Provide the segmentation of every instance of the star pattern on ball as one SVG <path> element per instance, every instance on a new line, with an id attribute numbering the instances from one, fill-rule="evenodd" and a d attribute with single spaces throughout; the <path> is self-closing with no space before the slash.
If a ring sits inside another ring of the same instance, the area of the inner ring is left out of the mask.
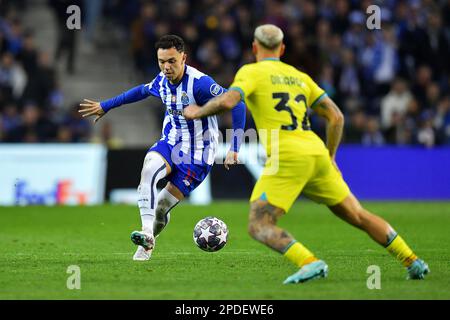
<path id="1" fill-rule="evenodd" d="M 201 233 L 198 238 L 204 238 L 207 242 L 209 238 L 209 237 L 214 235 L 214 234 L 210 232 L 209 227 L 205 229 L 201 228 Z"/>
<path id="2" fill-rule="evenodd" d="M 216 237 L 219 239 L 220 239 L 219 245 L 223 243 L 224 242 L 226 242 L 227 235 L 223 232 L 220 232 L 222 233 L 218 236 Z"/>

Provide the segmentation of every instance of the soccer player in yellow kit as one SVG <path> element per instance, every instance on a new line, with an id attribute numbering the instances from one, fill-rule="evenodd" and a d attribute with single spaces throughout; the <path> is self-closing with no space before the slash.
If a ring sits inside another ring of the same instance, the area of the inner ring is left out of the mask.
<path id="1" fill-rule="evenodd" d="M 253 50 L 257 62 L 245 65 L 237 72 L 235 79 L 228 92 L 200 107 L 193 105 L 184 109 L 184 117 L 194 119 L 204 117 L 231 109 L 243 99 L 251 112 L 259 132 L 266 130 L 267 139 L 262 139 L 268 158 L 262 174 L 255 186 L 250 199 L 249 232 L 252 237 L 284 255 L 300 269 L 288 278 L 283 283 L 297 283 L 327 276 L 328 266 L 288 233 L 276 225 L 278 218 L 286 214 L 300 193 L 316 202 L 327 205 L 333 213 L 347 222 L 364 231 L 375 241 L 383 246 L 407 268 L 409 279 L 422 279 L 429 271 L 428 265 L 416 256 L 405 242 L 386 221 L 364 209 L 348 188 L 335 162 L 335 156 L 343 131 L 344 118 L 338 107 L 316 83 L 306 74 L 279 60 L 285 49 L 282 30 L 273 25 L 263 25 L 256 28 L 254 35 Z M 311 130 L 307 115 L 308 107 L 327 120 L 327 145 Z M 278 131 L 274 138 L 270 138 L 273 130 Z"/>

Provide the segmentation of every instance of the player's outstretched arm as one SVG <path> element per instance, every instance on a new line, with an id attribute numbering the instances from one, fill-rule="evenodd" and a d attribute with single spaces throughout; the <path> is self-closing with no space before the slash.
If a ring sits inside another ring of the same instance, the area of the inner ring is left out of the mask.
<path id="1" fill-rule="evenodd" d="M 231 90 L 226 92 L 220 96 L 210 100 L 204 105 L 200 107 L 197 105 L 190 105 L 183 110 L 184 117 L 189 120 L 202 118 L 220 113 L 224 111 L 233 109 L 240 101 L 241 97 L 239 91 Z"/>
<path id="2" fill-rule="evenodd" d="M 320 116 L 327 120 L 327 128 L 326 132 L 327 140 L 326 144 L 331 158 L 334 162 L 336 153 L 342 137 L 344 125 L 344 117 L 342 113 L 337 106 L 329 97 L 324 97 L 318 104 L 313 107 L 313 110 Z"/>
<path id="3" fill-rule="evenodd" d="M 94 124 L 105 114 L 110 110 L 119 106 L 139 101 L 144 99 L 151 95 L 160 97 L 156 88 L 155 90 L 155 81 L 153 81 L 147 85 L 140 85 L 133 88 L 117 96 L 107 100 L 100 102 L 84 99 L 84 103 L 79 104 L 81 108 L 79 111 L 82 115 L 84 117 L 95 115 Z"/>

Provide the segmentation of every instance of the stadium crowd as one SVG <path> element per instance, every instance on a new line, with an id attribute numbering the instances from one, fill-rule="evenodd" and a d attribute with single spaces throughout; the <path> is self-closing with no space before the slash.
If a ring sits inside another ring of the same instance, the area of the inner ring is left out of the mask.
<path id="1" fill-rule="evenodd" d="M 64 96 L 59 86 L 59 79 L 52 53 L 38 48 L 35 42 L 35 32 L 24 26 L 21 13 L 27 6 L 27 1 L 1 1 L 0 10 L 0 142 L 25 142 L 29 143 L 42 142 L 84 142 L 90 140 L 90 125 L 78 116 L 78 104 L 68 108 L 65 104 Z"/>
<path id="2" fill-rule="evenodd" d="M 310 74 L 338 105 L 346 116 L 344 142 L 375 146 L 388 144 L 432 146 L 450 144 L 450 0 L 393 0 L 383 1 L 319 0 L 266 0 L 241 1 L 235 0 L 183 0 L 167 1 L 122 0 L 110 1 L 93 0 L 100 2 L 103 18 L 109 19 L 122 30 L 128 42 L 136 71 L 141 73 L 143 81 L 149 81 L 159 72 L 153 45 L 160 36 L 169 33 L 181 35 L 187 43 L 189 64 L 212 76 L 225 87 L 232 82 L 235 71 L 243 64 L 254 61 L 251 50 L 254 27 L 262 23 L 273 23 L 283 28 L 287 48 L 283 60 Z M 58 112 L 62 99 L 58 86 L 58 78 L 47 54 L 38 51 L 33 44 L 33 35 L 22 29 L 19 20 L 7 16 L 2 13 L 0 23 L 1 54 L 0 65 L 0 141 L 82 141 L 88 139 L 89 126 L 73 112 L 62 114 Z M 381 29 L 368 30 L 366 8 L 374 4 L 381 8 Z M 311 117 L 312 127 L 324 136 L 324 123 L 316 117 Z M 222 128 L 230 128 L 231 116 L 223 116 Z M 248 126 L 254 126 L 249 119 Z"/>

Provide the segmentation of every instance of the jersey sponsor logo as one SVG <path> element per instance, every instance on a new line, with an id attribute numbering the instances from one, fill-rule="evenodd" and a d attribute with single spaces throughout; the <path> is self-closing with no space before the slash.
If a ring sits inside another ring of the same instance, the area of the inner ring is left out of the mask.
<path id="1" fill-rule="evenodd" d="M 223 90 L 223 88 L 217 84 L 215 83 L 211 85 L 210 89 L 210 93 L 214 96 L 218 96 L 222 94 Z"/>
<path id="2" fill-rule="evenodd" d="M 186 92 L 183 91 L 182 93 L 181 100 L 182 104 L 185 105 L 189 105 L 189 103 L 190 101 L 188 96 Z"/>
<path id="3" fill-rule="evenodd" d="M 167 111 L 170 114 L 176 116 L 182 116 L 183 114 L 181 110 L 172 109 L 168 108 Z"/>

